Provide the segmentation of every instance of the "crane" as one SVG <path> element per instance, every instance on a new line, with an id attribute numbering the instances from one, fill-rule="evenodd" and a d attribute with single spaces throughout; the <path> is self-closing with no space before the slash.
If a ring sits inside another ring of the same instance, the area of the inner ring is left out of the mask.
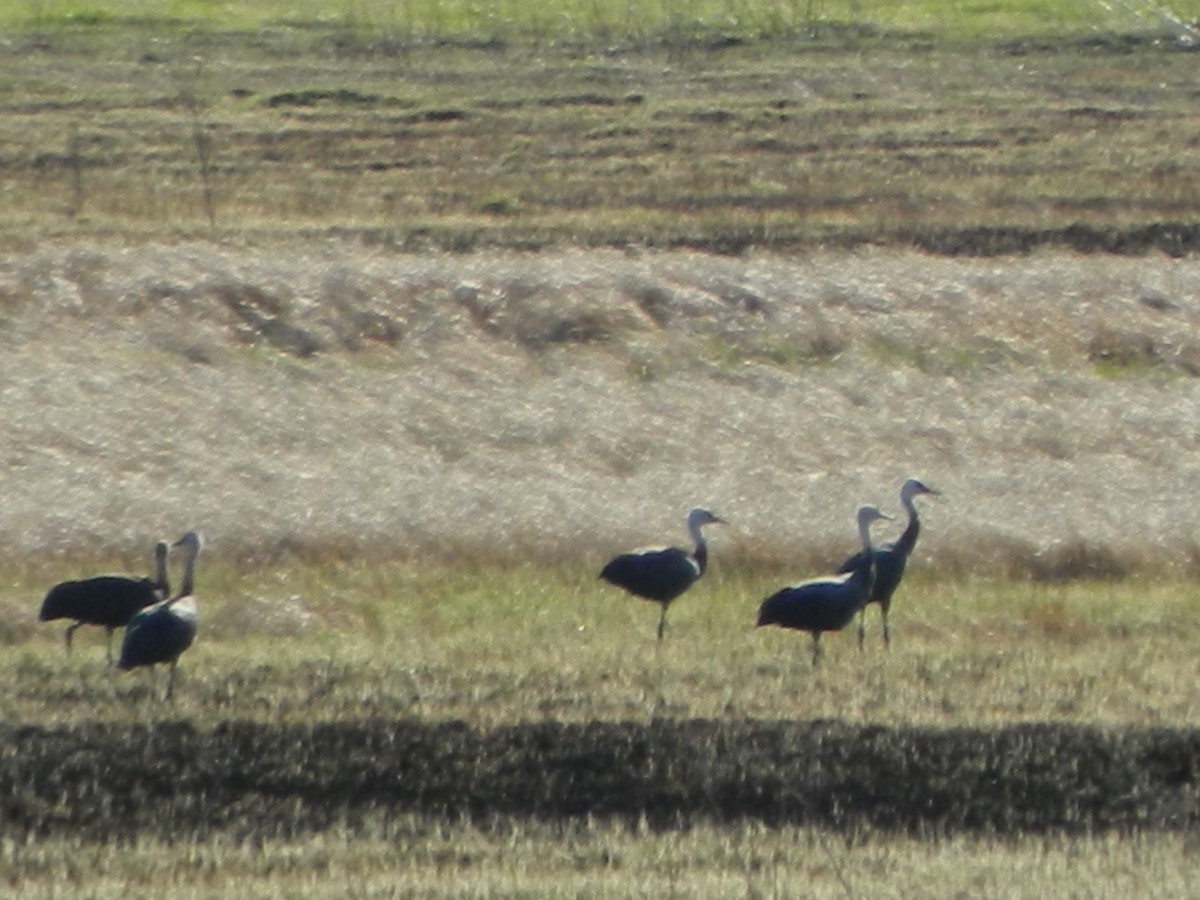
<path id="1" fill-rule="evenodd" d="M 198 609 L 194 592 L 194 579 L 196 562 L 204 543 L 201 535 L 195 531 L 189 531 L 173 544 L 186 552 L 182 585 L 178 594 L 140 611 L 130 622 L 125 634 L 117 667 L 124 670 L 164 663 L 169 663 L 169 673 L 164 699 L 171 699 L 173 695 L 173 684 L 179 656 L 193 643 L 197 631 Z"/>
<path id="2" fill-rule="evenodd" d="M 859 613 L 858 640 L 860 649 L 864 646 L 866 607 L 873 603 L 879 604 L 881 613 L 882 635 L 885 647 L 890 648 L 888 617 L 893 596 L 905 572 L 907 561 L 915 546 L 920 530 L 920 523 L 914 499 L 920 495 L 940 496 L 940 492 L 927 486 L 915 478 L 908 478 L 901 487 L 900 502 L 908 514 L 908 525 L 897 542 L 874 549 L 876 573 L 871 597 Z M 862 550 L 844 561 L 838 572 L 849 572 L 861 564 Z"/>
<path id="3" fill-rule="evenodd" d="M 664 635 L 667 610 L 670 604 L 687 590 L 704 574 L 707 566 L 707 546 L 702 530 L 705 525 L 727 523 L 704 508 L 694 508 L 687 517 L 687 527 L 694 544 L 692 553 L 677 547 L 636 550 L 616 556 L 603 567 L 600 578 L 638 597 L 659 603 L 661 608 L 657 637 L 660 642 Z"/>
<path id="4" fill-rule="evenodd" d="M 127 626 L 135 614 L 142 609 L 166 598 L 170 591 L 167 572 L 168 544 L 160 540 L 155 546 L 156 573 L 153 579 L 111 575 L 103 575 L 86 579 L 61 582 L 50 589 L 43 599 L 39 614 L 39 621 L 62 619 L 74 620 L 65 631 L 66 652 L 71 653 L 73 632 L 83 625 L 95 625 L 105 627 L 107 634 L 106 652 L 109 665 L 112 664 L 112 637 L 115 630 Z"/>
<path id="5" fill-rule="evenodd" d="M 780 590 L 764 600 L 759 609 L 757 626 L 774 625 L 808 632 L 812 635 L 814 667 L 820 656 L 820 637 L 823 632 L 842 630 L 870 599 L 875 570 L 874 557 L 871 551 L 870 526 L 877 521 L 891 518 L 870 505 L 858 508 L 856 519 L 864 557 L 852 572 L 814 579 Z"/>

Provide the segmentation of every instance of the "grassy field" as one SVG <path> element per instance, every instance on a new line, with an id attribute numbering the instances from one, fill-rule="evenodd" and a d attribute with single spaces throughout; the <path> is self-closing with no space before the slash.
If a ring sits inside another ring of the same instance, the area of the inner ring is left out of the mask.
<path id="1" fill-rule="evenodd" d="M 751 720 L 837 719 L 867 725 L 989 728 L 1034 721 L 1145 727 L 1190 725 L 1200 709 L 1192 647 L 1197 637 L 1190 583 L 1026 587 L 992 580 L 940 581 L 918 571 L 894 609 L 895 653 L 881 653 L 877 614 L 869 616 L 869 652 L 859 654 L 853 633 L 828 637 L 824 665 L 813 671 L 807 636 L 753 627 L 758 602 L 786 580 L 782 575 L 717 574 L 673 609 L 664 646 L 654 643 L 657 610 L 598 583 L 591 571 L 542 567 L 442 569 L 416 574 L 404 566 L 336 567 L 319 573 L 291 563 L 233 578 L 218 571 L 205 588 L 203 643 L 185 661 L 183 694 L 169 710 L 158 702 L 163 675 L 106 673 L 99 630 L 79 634 L 74 658 L 63 657 L 60 627 L 33 623 L 14 608 L 8 623 L 13 646 L 2 666 L 8 690 L 0 706 L 5 722 L 72 724 L 93 720 L 144 722 L 175 714 L 210 728 L 229 718 L 304 724 L 381 716 L 464 721 L 483 728 L 524 721 L 649 721 L 657 717 Z M 22 595 L 35 599 L 38 589 L 31 584 Z"/>
<path id="2" fill-rule="evenodd" d="M 20 248 L 55 239 L 151 241 L 195 237 L 261 245 L 291 237 L 351 240 L 402 250 L 562 247 L 691 247 L 723 252 L 885 244 L 962 252 L 998 252 L 1055 244 L 1086 250 L 1186 252 L 1198 243 L 1191 215 L 1199 175 L 1194 160 L 1192 54 L 1159 20 L 1135 33 L 1101 30 L 1088 3 L 1088 27 L 1048 44 L 1020 29 L 941 40 L 911 29 L 838 28 L 771 39 L 668 44 L 390 41 L 377 32 L 279 26 L 242 32 L 156 25 L 56 27 L 15 33 L 6 53 L 0 105 L 13 127 L 6 141 L 0 244 Z"/>
<path id="3" fill-rule="evenodd" d="M 176 27 L 198 26 L 229 31 L 245 31 L 278 26 L 337 27 L 396 40 L 465 40 L 469 42 L 675 43 L 783 37 L 845 23 L 864 28 L 918 32 L 943 36 L 1056 35 L 1094 29 L 1162 28 L 1165 22 L 1182 29 L 1195 20 L 1195 0 L 1101 3 L 1091 0 L 1057 0 L 1045 3 L 1014 0 L 1002 3 L 960 3 L 951 7 L 933 0 L 912 0 L 847 2 L 843 0 L 660 0 L 606 4 L 577 0 L 537 4 L 512 0 L 487 6 L 456 0 L 441 3 L 434 0 L 350 0 L 337 4 L 316 0 L 301 2 L 226 3 L 218 7 L 193 0 L 153 3 L 142 0 L 29 0 L 7 6 L 0 22 L 11 27 L 40 29 L 76 25 L 91 27 L 148 23 Z"/>
<path id="4" fill-rule="evenodd" d="M 653 897 L 668 896 L 751 897 L 952 897 L 957 888 L 999 898 L 1036 897 L 1041 889 L 1072 897 L 1088 896 L 1090 891 L 1184 897 L 1196 888 L 1190 873 L 1195 851 L 1184 836 L 1080 839 L 1034 838 L 1000 842 L 959 839 L 934 842 L 897 838 L 860 840 L 850 845 L 801 828 L 706 828 L 660 833 L 599 822 L 565 827 L 507 823 L 492 828 L 418 821 L 398 824 L 378 838 L 333 832 L 314 839 L 301 852 L 289 842 L 229 843 L 217 840 L 186 849 L 146 839 L 118 854 L 90 854 L 76 844 L 53 841 L 7 851 L 5 864 L 24 876 L 12 896 L 23 898 L 57 898 L 73 894 L 101 898 L 128 896 L 129 889 L 154 890 L 190 900 L 231 896 L 344 898 L 431 897 Z"/>
<path id="5" fill-rule="evenodd" d="M 398 5 L 59 4 L 6 6 L 0 105 L 11 126 L 0 141 L 0 456 L 7 470 L 0 514 L 0 720 L 0 881 L 13 896 L 371 896 L 996 896 L 1193 895 L 1198 741 L 1196 445 L 1200 440 L 1194 54 L 1194 7 L 1141 4 L 930 4 Z M 61 626 L 32 620 L 49 584 L 101 571 L 148 571 L 152 541 L 197 526 L 211 539 L 200 564 L 201 637 L 183 659 L 175 704 L 159 702 L 163 673 L 110 673 L 94 630 L 64 656 Z M 867 500 L 895 512 L 897 487 L 913 473 L 942 489 L 893 612 L 893 649 L 883 653 L 873 610 L 863 653 L 850 632 L 831 637 L 815 671 L 805 636 L 752 628 L 758 601 L 781 585 L 830 570 L 853 545 L 852 509 Z M 712 571 L 671 613 L 666 642 L 655 645 L 656 610 L 596 580 L 607 556 L 640 544 L 683 540 L 682 515 L 703 502 L 733 523 L 712 533 Z"/>

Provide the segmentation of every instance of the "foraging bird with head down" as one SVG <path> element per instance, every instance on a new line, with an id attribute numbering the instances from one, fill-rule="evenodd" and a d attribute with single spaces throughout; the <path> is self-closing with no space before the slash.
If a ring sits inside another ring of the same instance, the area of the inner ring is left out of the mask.
<path id="1" fill-rule="evenodd" d="M 940 496 L 940 492 L 925 485 L 917 478 L 909 478 L 903 483 L 900 493 L 900 502 L 908 514 L 908 525 L 898 540 L 891 544 L 874 549 L 876 572 L 871 597 L 859 613 L 858 640 L 860 648 L 864 645 L 866 607 L 876 602 L 881 607 L 882 636 L 885 647 L 890 648 L 890 637 L 888 619 L 892 598 L 904 575 L 908 559 L 913 551 L 920 532 L 920 521 L 914 502 L 915 497 L 923 495 Z M 845 560 L 838 573 L 850 572 L 861 565 L 862 550 Z"/>
<path id="2" fill-rule="evenodd" d="M 852 621 L 854 616 L 870 599 L 874 580 L 875 564 L 871 550 L 870 527 L 874 522 L 890 518 L 872 506 L 863 506 L 858 510 L 856 519 L 864 557 L 855 569 L 848 573 L 810 580 L 781 590 L 766 599 L 760 607 L 756 626 L 774 625 L 808 632 L 812 635 L 813 665 L 817 664 L 820 654 L 820 637 L 823 632 L 841 630 Z"/>
<path id="3" fill-rule="evenodd" d="M 197 632 L 198 611 L 194 590 L 195 564 L 204 543 L 199 532 L 189 531 L 173 546 L 182 547 L 186 553 L 182 585 L 178 594 L 143 610 L 131 620 L 125 634 L 117 667 L 124 670 L 161 663 L 169 663 L 169 673 L 164 699 L 172 699 L 175 673 L 179 657 L 193 642 Z"/>
<path id="4" fill-rule="evenodd" d="M 39 620 L 72 619 L 73 623 L 64 631 L 67 653 L 71 653 L 73 632 L 83 625 L 95 625 L 105 627 L 107 634 L 106 652 L 108 661 L 112 665 L 112 636 L 116 629 L 126 627 L 137 612 L 166 598 L 170 591 L 167 572 L 168 545 L 161 541 L 156 544 L 156 573 L 154 579 L 107 575 L 63 582 L 51 588 L 44 598 L 39 613 Z"/>
<path id="5" fill-rule="evenodd" d="M 637 550 L 619 555 L 606 564 L 600 574 L 600 578 L 638 597 L 659 603 L 661 608 L 657 637 L 660 642 L 664 635 L 667 610 L 671 603 L 695 583 L 705 572 L 707 565 L 707 546 L 702 530 L 705 525 L 727 523 L 704 508 L 694 508 L 687 517 L 687 527 L 694 544 L 692 553 L 677 547 Z"/>

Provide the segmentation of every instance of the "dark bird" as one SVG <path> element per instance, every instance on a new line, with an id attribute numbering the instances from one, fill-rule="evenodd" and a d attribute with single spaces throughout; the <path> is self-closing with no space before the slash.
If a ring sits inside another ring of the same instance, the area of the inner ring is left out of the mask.
<path id="1" fill-rule="evenodd" d="M 201 534 L 189 530 L 174 546 L 182 546 L 186 553 L 182 585 L 179 594 L 140 611 L 130 622 L 125 634 L 117 667 L 124 670 L 167 662 L 170 667 L 164 699 L 172 699 L 175 673 L 179 657 L 192 643 L 197 632 L 198 610 L 194 593 L 194 579 L 196 562 L 203 545 Z"/>
<path id="2" fill-rule="evenodd" d="M 707 547 L 701 528 L 710 524 L 726 524 L 723 520 L 702 508 L 695 508 L 688 515 L 687 526 L 695 546 L 691 553 L 679 548 L 659 548 L 638 550 L 622 554 L 611 560 L 600 573 L 601 578 L 641 598 L 659 603 L 661 611 L 657 634 L 659 642 L 663 637 L 668 606 L 704 574 L 707 563 Z"/>
<path id="3" fill-rule="evenodd" d="M 874 556 L 871 552 L 870 527 L 876 521 L 890 518 L 872 506 L 862 506 L 857 513 L 858 529 L 863 549 L 862 561 L 852 572 L 815 579 L 782 589 L 765 600 L 760 607 L 757 626 L 774 625 L 810 632 L 813 640 L 813 665 L 817 664 L 820 654 L 820 637 L 823 632 L 841 630 L 852 621 L 854 616 L 870 599 L 874 578 Z"/>
<path id="4" fill-rule="evenodd" d="M 114 630 L 127 626 L 137 612 L 169 596 L 167 569 L 168 544 L 159 541 L 156 547 L 156 574 L 154 579 L 109 575 L 63 582 L 53 587 L 43 599 L 38 620 L 73 619 L 73 623 L 65 631 L 66 652 L 71 653 L 73 632 L 82 625 L 95 625 L 105 627 L 107 634 L 107 660 L 112 665 L 111 643 Z"/>
<path id="5" fill-rule="evenodd" d="M 876 570 L 874 585 L 870 599 L 860 612 L 858 632 L 858 639 L 860 648 L 864 645 L 866 607 L 873 603 L 879 604 L 881 613 L 882 634 L 885 647 L 890 647 L 888 616 L 893 596 L 904 574 L 908 558 L 914 549 L 920 530 L 920 522 L 913 498 L 920 495 L 940 496 L 940 492 L 925 485 L 915 478 L 909 478 L 903 484 L 900 493 L 900 502 L 907 512 L 909 519 L 906 529 L 897 541 L 874 550 Z M 862 550 L 844 561 L 838 572 L 844 573 L 851 571 L 861 565 Z"/>

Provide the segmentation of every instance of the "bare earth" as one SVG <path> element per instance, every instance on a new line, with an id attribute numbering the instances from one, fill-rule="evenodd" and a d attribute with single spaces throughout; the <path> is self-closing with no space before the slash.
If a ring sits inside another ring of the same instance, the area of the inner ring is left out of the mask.
<path id="1" fill-rule="evenodd" d="M 898 514 L 896 492 L 905 475 L 916 474 L 943 490 L 945 501 L 927 504 L 922 559 L 947 570 L 1055 575 L 1196 566 L 1200 511 L 1194 499 L 1200 435 L 1200 263 L 1190 258 L 1081 256 L 1045 251 L 1030 256 L 968 259 L 879 250 L 723 257 L 683 252 L 556 251 L 537 254 L 409 255 L 330 241 L 286 246 L 50 246 L 0 259 L 0 453 L 6 472 L 0 539 L 9 554 L 132 552 L 141 555 L 155 537 L 202 526 L 215 553 L 244 558 L 283 547 L 332 547 L 384 557 L 486 551 L 502 558 L 599 558 L 612 549 L 682 535 L 682 518 L 691 505 L 708 504 L 736 526 L 716 538 L 715 553 L 764 561 L 822 560 L 854 543 L 852 509 L 869 500 Z"/>

